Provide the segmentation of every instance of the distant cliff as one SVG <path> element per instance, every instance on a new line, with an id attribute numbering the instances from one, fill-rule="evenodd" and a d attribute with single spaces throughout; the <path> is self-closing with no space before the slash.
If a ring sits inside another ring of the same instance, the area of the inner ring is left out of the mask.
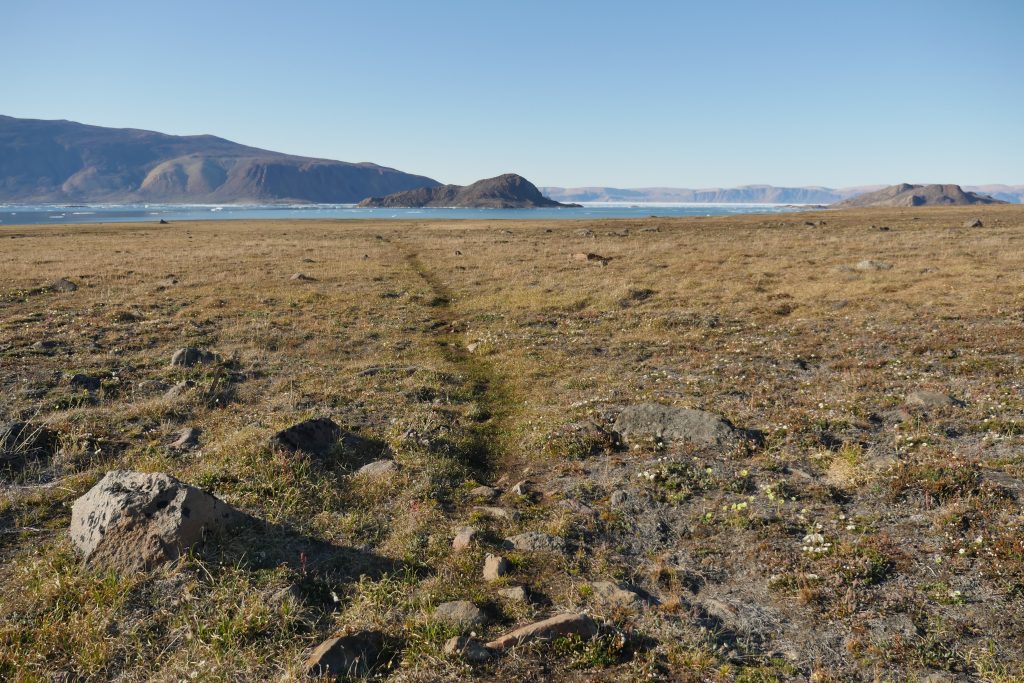
<path id="1" fill-rule="evenodd" d="M 777 187 L 769 185 L 749 185 L 732 188 L 715 188 L 701 189 L 654 187 L 628 189 L 609 187 L 589 187 L 569 188 L 549 187 L 541 188 L 549 197 L 562 201 L 589 202 L 660 202 L 695 203 L 766 203 L 789 204 L 829 204 L 863 192 L 877 189 L 882 186 L 859 187 L 838 189 L 817 186 L 803 187 Z"/>
<path id="2" fill-rule="evenodd" d="M 505 174 L 497 177 L 478 181 L 468 186 L 446 185 L 412 190 L 381 197 L 372 197 L 359 204 L 364 207 L 386 207 L 390 208 L 423 207 L 502 208 L 521 208 L 566 207 L 573 205 L 559 203 L 544 196 L 537 187 L 521 176 L 514 174 Z"/>
<path id="3" fill-rule="evenodd" d="M 350 163 L 290 155 L 249 147 L 210 135 L 177 136 L 142 130 L 105 128 L 72 122 L 23 119 L 0 116 L 0 202 L 139 202 L 184 203 L 291 202 L 354 203 L 371 196 L 416 188 L 438 186 L 437 181 L 369 163 Z"/>
<path id="4" fill-rule="evenodd" d="M 853 197 L 833 204 L 832 208 L 899 207 L 950 205 L 997 204 L 1004 202 L 985 195 L 963 190 L 959 185 L 947 184 L 915 185 L 903 183 Z"/>

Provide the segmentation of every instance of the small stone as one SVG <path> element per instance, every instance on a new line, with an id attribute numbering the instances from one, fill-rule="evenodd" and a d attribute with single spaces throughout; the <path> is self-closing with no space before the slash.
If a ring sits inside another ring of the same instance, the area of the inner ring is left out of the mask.
<path id="1" fill-rule="evenodd" d="M 893 267 L 890 263 L 869 259 L 865 259 L 856 264 L 855 269 L 863 271 L 868 271 L 889 270 Z"/>
<path id="2" fill-rule="evenodd" d="M 511 566 L 507 559 L 498 555 L 488 554 L 485 559 L 483 571 L 483 579 L 489 582 L 493 582 L 508 574 L 511 570 Z"/>
<path id="3" fill-rule="evenodd" d="M 491 650 L 501 651 L 537 640 L 550 640 L 561 637 L 576 636 L 585 641 L 590 639 L 597 635 L 598 630 L 596 624 L 587 616 L 583 614 L 568 613 L 556 616 L 518 628 L 490 642 L 486 643 L 485 647 Z"/>
<path id="4" fill-rule="evenodd" d="M 58 292 L 75 292 L 79 287 L 73 282 L 65 278 L 62 278 L 55 281 L 48 286 L 50 290 Z"/>
<path id="5" fill-rule="evenodd" d="M 466 636 L 458 636 L 450 639 L 444 645 L 444 654 L 450 657 L 460 657 L 465 660 L 472 663 L 480 663 L 486 661 L 494 654 L 484 646 L 477 640 Z"/>
<path id="6" fill-rule="evenodd" d="M 497 590 L 498 595 L 507 600 L 520 603 L 527 602 L 529 598 L 526 589 L 521 586 L 514 586 Z"/>
<path id="7" fill-rule="evenodd" d="M 469 353 L 474 353 L 480 345 L 480 342 L 473 342 L 466 345 L 466 348 Z"/>
<path id="8" fill-rule="evenodd" d="M 495 519 L 510 520 L 515 518 L 515 514 L 504 508 L 489 506 L 475 506 L 473 510 L 482 515 Z"/>
<path id="9" fill-rule="evenodd" d="M 532 492 L 530 487 L 530 483 L 526 480 L 522 480 L 516 484 L 511 488 L 511 492 L 515 495 L 525 497 L 530 496 Z"/>
<path id="10" fill-rule="evenodd" d="M 487 501 L 494 500 L 499 494 L 498 490 L 492 487 L 484 485 L 482 485 L 470 490 L 469 495 L 473 498 L 482 501 Z"/>
<path id="11" fill-rule="evenodd" d="M 541 532 L 527 532 L 505 539 L 505 545 L 508 548 L 523 551 L 538 551 L 547 552 L 564 553 L 566 549 L 566 543 L 564 539 L 553 535 Z"/>
<path id="12" fill-rule="evenodd" d="M 579 252 L 571 255 L 571 258 L 576 261 L 598 263 L 601 265 L 606 265 L 610 262 L 611 258 L 602 256 L 598 254 L 592 253 Z"/>
<path id="13" fill-rule="evenodd" d="M 348 677 L 365 676 L 371 673 L 379 661 L 384 642 L 382 634 L 372 631 L 360 631 L 355 633 L 326 640 L 306 659 L 305 666 L 308 676 Z"/>
<path id="14" fill-rule="evenodd" d="M 68 377 L 68 382 L 71 386 L 88 391 L 97 391 L 101 386 L 101 379 L 97 377 L 86 375 L 81 373 L 77 373 Z"/>
<path id="15" fill-rule="evenodd" d="M 619 506 L 623 505 L 627 501 L 629 497 L 627 492 L 623 490 L 617 490 L 613 491 L 609 498 L 609 501 L 612 506 Z"/>
<path id="16" fill-rule="evenodd" d="M 454 626 L 463 630 L 468 630 L 486 625 L 489 620 L 484 612 L 469 601 L 461 600 L 439 604 L 433 612 L 433 619 Z"/>
<path id="17" fill-rule="evenodd" d="M 591 582 L 592 594 L 592 602 L 607 609 L 634 609 L 640 607 L 644 602 L 640 595 L 613 582 L 605 581 Z"/>
<path id="18" fill-rule="evenodd" d="M 289 279 L 293 281 L 308 282 L 312 282 L 316 279 L 309 276 L 299 272 L 298 272 L 291 275 Z"/>
<path id="19" fill-rule="evenodd" d="M 949 396 L 939 392 L 923 390 L 917 390 L 908 394 L 904 404 L 909 407 L 925 409 L 938 409 L 955 405 L 956 401 Z"/>
<path id="20" fill-rule="evenodd" d="M 979 228 L 984 227 L 981 218 L 976 218 L 966 221 L 963 225 L 964 228 Z"/>
<path id="21" fill-rule="evenodd" d="M 171 361 L 171 366 L 189 367 L 214 363 L 219 359 L 217 354 L 208 351 L 193 347 L 186 347 L 180 349 L 173 354 Z"/>
<path id="22" fill-rule="evenodd" d="M 171 448 L 175 450 L 187 450 L 195 448 L 199 445 L 199 436 L 201 432 L 198 428 L 186 427 L 177 432 L 177 439 L 171 444 Z"/>
<path id="23" fill-rule="evenodd" d="M 278 432 L 270 439 L 271 445 L 291 452 L 300 451 L 322 457 L 331 453 L 343 436 L 343 430 L 330 418 L 322 417 L 303 421 Z"/>
<path id="24" fill-rule="evenodd" d="M 197 383 L 191 380 L 183 380 L 185 381 L 178 382 L 164 393 L 164 398 L 169 399 L 180 397 L 196 387 Z"/>
<path id="25" fill-rule="evenodd" d="M 382 459 L 367 464 L 358 469 L 355 475 L 360 476 L 378 478 L 390 475 L 398 471 L 400 466 L 394 460 L 386 459 Z"/>
<path id="26" fill-rule="evenodd" d="M 454 538 L 452 544 L 453 551 L 461 551 L 470 547 L 476 537 L 478 532 L 477 529 L 471 526 L 467 526 L 460 529 Z"/>

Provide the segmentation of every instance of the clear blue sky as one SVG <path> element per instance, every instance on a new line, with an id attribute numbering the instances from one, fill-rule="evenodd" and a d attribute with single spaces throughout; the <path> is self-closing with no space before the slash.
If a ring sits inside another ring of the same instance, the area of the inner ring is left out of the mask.
<path id="1" fill-rule="evenodd" d="M 837 186 L 893 182 L 1024 183 L 1024 0 L 783 1 L 769 0 L 704 2 L 480 1 L 394 2 L 292 1 L 4 0 L 0 9 L 0 113 L 20 117 L 68 119 L 105 126 L 144 128 L 179 134 L 210 133 L 262 148 L 349 161 L 371 161 L 459 184 L 513 170 L 541 185 L 683 186 L 702 187 L 757 183 Z"/>

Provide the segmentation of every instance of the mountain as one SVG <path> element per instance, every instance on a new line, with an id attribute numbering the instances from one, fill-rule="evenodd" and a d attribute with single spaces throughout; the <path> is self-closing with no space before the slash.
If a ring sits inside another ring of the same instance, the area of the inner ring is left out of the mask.
<path id="1" fill-rule="evenodd" d="M 210 135 L 178 136 L 143 130 L 106 128 L 67 121 L 20 119 L 0 115 L 0 202 L 105 202 L 118 203 L 141 202 L 178 203 L 300 202 L 355 203 L 367 197 L 440 184 L 431 179 L 368 163 L 352 163 L 295 156 L 246 146 Z"/>
<path id="2" fill-rule="evenodd" d="M 850 198 L 833 204 L 832 208 L 891 207 L 903 207 L 945 205 L 963 205 L 1007 203 L 985 195 L 963 190 L 959 185 L 946 184 L 914 185 L 903 183 Z"/>
<path id="3" fill-rule="evenodd" d="M 373 197 L 362 201 L 359 205 L 365 207 L 381 207 L 394 208 L 419 207 L 508 208 L 570 207 L 575 205 L 560 203 L 544 196 L 537 187 L 521 176 L 509 173 L 493 178 L 478 181 L 468 186 L 448 185 L 421 188 L 397 193 L 382 197 Z"/>
<path id="4" fill-rule="evenodd" d="M 835 189 L 817 186 L 805 187 L 778 187 L 767 185 L 749 185 L 735 188 L 719 188 L 697 189 L 660 187 L 625 189 L 609 187 L 590 187 L 570 188 L 546 187 L 541 190 L 549 197 L 562 201 L 587 202 L 664 202 L 693 203 L 767 203 L 790 204 L 829 204 L 860 193 L 878 189 L 883 186 L 875 186 Z"/>

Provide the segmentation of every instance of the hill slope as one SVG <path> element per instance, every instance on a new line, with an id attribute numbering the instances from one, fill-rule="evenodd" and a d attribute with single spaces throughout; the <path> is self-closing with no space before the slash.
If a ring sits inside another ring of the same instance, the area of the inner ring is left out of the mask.
<path id="1" fill-rule="evenodd" d="M 177 136 L 142 130 L 105 128 L 66 121 L 46 121 L 0 116 L 0 202 L 103 202 L 226 203 L 247 201 L 266 202 L 290 201 L 348 203 L 365 197 L 438 184 L 435 180 L 368 163 L 351 163 L 289 155 L 246 146 L 210 135 Z"/>
<path id="2" fill-rule="evenodd" d="M 901 207 L 943 205 L 965 205 L 1006 203 L 986 195 L 965 191 L 958 185 L 914 185 L 904 183 L 843 200 L 832 205 L 835 208 L 892 207 Z"/>
<path id="3" fill-rule="evenodd" d="M 448 185 L 418 189 L 397 193 L 382 197 L 372 197 L 361 202 L 359 206 L 396 208 L 417 207 L 511 208 L 567 207 L 572 205 L 560 203 L 544 196 L 537 187 L 521 176 L 514 174 L 505 174 L 498 177 L 482 180 L 467 186 Z"/>

